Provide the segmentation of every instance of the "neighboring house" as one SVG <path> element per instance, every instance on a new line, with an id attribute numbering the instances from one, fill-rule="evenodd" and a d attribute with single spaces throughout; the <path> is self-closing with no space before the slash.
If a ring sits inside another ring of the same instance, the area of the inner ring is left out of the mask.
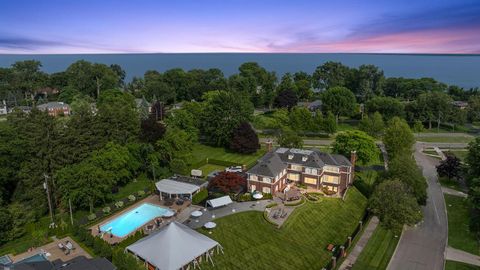
<path id="1" fill-rule="evenodd" d="M 67 104 L 63 102 L 49 102 L 47 103 L 36 106 L 38 107 L 36 108 L 42 111 L 47 111 L 49 115 L 53 116 L 64 115 L 70 115 L 70 106 Z"/>
<path id="2" fill-rule="evenodd" d="M 464 101 L 452 101 L 451 104 L 456 107 L 462 110 L 467 108 L 468 106 L 468 102 Z"/>
<path id="3" fill-rule="evenodd" d="M 141 97 L 143 98 L 139 98 L 135 99 L 136 106 L 137 108 L 140 112 L 145 111 L 143 112 L 148 112 L 149 115 L 151 112 L 151 110 L 152 104 L 145 99 L 145 97 Z"/>
<path id="4" fill-rule="evenodd" d="M 19 110 L 23 112 L 24 113 L 30 113 L 32 109 L 30 106 L 17 106 L 13 108 L 10 108 L 8 111 L 8 113 L 14 112 L 12 111 L 16 110 Z"/>
<path id="5" fill-rule="evenodd" d="M 5 100 L 3 100 L 0 104 L 0 115 L 5 115 L 9 112 L 8 111 L 7 105 Z"/>
<path id="6" fill-rule="evenodd" d="M 352 153 L 352 162 L 342 155 L 324 153 L 316 150 L 308 150 L 281 148 L 277 148 L 276 150 L 269 152 L 258 161 L 258 163 L 247 172 L 247 183 L 249 191 L 260 191 L 264 193 L 271 193 L 282 192 L 292 183 L 304 184 L 307 188 L 318 189 L 326 189 L 341 195 L 353 181 L 356 154 Z"/>
<path id="7" fill-rule="evenodd" d="M 299 102 L 298 101 L 297 106 L 304 107 L 311 111 L 312 112 L 314 112 L 318 110 L 321 110 L 323 104 L 321 100 L 314 100 L 316 101 L 308 102 Z"/>

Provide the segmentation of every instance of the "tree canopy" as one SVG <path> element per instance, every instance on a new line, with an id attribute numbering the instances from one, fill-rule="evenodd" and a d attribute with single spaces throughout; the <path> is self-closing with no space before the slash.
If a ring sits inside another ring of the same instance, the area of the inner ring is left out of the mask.
<path id="1" fill-rule="evenodd" d="M 333 144 L 333 151 L 343 155 L 349 157 L 352 151 L 356 151 L 357 155 L 359 161 L 366 163 L 377 158 L 380 152 L 377 146 L 376 146 L 374 138 L 361 131 L 355 130 L 349 131 L 341 132 L 337 135 Z"/>

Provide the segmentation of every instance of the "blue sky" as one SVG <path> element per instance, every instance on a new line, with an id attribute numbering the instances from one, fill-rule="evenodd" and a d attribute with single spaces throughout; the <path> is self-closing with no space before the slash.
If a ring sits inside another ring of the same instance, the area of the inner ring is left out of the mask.
<path id="1" fill-rule="evenodd" d="M 480 53 L 480 1 L 474 0 L 361 0 L 326 1 L 236 0 L 179 0 L 175 1 L 153 0 L 103 0 L 99 1 L 87 0 L 78 1 L 56 0 L 17 0 L 0 2 L 0 53 L 83 53 L 218 52 L 349 52 L 382 53 Z"/>

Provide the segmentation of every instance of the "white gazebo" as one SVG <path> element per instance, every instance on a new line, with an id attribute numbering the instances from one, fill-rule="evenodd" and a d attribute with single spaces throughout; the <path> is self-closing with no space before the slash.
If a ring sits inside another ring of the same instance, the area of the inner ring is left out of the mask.
<path id="1" fill-rule="evenodd" d="M 196 185 L 191 183 L 187 183 L 179 181 L 172 179 L 165 179 L 158 181 L 155 185 L 157 189 L 160 193 L 160 200 L 163 194 L 167 195 L 169 198 L 183 196 L 189 196 L 190 199 L 192 199 L 192 196 L 200 190 L 201 186 Z"/>
<path id="2" fill-rule="evenodd" d="M 218 253 L 223 252 L 221 245 L 217 242 L 202 234 L 178 222 L 173 222 L 158 231 L 146 237 L 127 247 L 126 250 L 132 253 L 139 258 L 143 260 L 149 269 L 162 270 L 172 270 L 198 268 L 203 259 L 214 265 L 212 257 L 216 251 Z"/>

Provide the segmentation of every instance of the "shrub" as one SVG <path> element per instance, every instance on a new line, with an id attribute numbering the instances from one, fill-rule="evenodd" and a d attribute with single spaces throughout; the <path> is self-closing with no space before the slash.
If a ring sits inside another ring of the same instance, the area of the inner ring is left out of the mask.
<path id="1" fill-rule="evenodd" d="M 102 209 L 103 213 L 107 214 L 110 213 L 111 209 L 111 208 L 107 206 L 108 207 L 105 207 Z"/>
<path id="2" fill-rule="evenodd" d="M 242 202 L 248 201 L 252 201 L 253 199 L 253 198 L 251 193 L 245 193 L 237 197 L 237 201 Z"/>
<path id="3" fill-rule="evenodd" d="M 208 191 L 205 189 L 203 189 L 201 190 L 193 196 L 192 200 L 192 204 L 198 204 L 202 202 L 206 199 L 207 199 L 208 195 Z"/>
<path id="4" fill-rule="evenodd" d="M 96 214 L 94 213 L 92 213 L 88 215 L 87 218 L 89 221 L 92 221 L 97 218 Z"/>
<path id="5" fill-rule="evenodd" d="M 304 199 L 302 196 L 301 199 L 298 201 L 291 203 L 286 203 L 283 205 L 288 206 L 296 206 L 300 205 L 304 203 Z"/>
<path id="6" fill-rule="evenodd" d="M 143 197 L 145 195 L 145 191 L 141 190 L 137 192 L 138 197 Z"/>
<path id="7" fill-rule="evenodd" d="M 330 190 L 326 187 L 322 187 L 322 192 L 326 195 L 332 195 L 336 194 L 336 192 L 332 190 Z"/>
<path id="8" fill-rule="evenodd" d="M 263 194 L 263 198 L 261 199 L 273 199 L 273 195 L 270 193 L 261 193 Z"/>
<path id="9" fill-rule="evenodd" d="M 316 201 L 320 200 L 320 198 L 324 196 L 324 194 L 318 193 L 307 193 L 306 196 L 307 199 L 311 201 Z"/>
<path id="10" fill-rule="evenodd" d="M 115 204 L 116 207 L 118 208 L 122 208 L 124 206 L 124 202 L 122 201 L 117 201 Z"/>
<path id="11" fill-rule="evenodd" d="M 132 202 L 136 200 L 136 197 L 133 195 L 129 195 L 128 198 L 128 200 Z"/>

